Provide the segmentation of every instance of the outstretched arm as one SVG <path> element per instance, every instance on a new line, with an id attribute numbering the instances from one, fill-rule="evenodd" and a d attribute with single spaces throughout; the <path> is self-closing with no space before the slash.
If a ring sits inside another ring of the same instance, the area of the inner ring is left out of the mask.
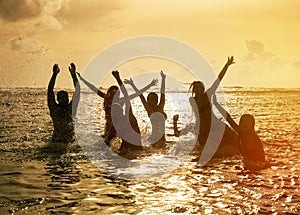
<path id="1" fill-rule="evenodd" d="M 128 97 L 128 93 L 121 79 L 118 71 L 116 70 L 117 71 L 112 71 L 112 75 L 114 76 L 117 81 L 119 86 L 120 86 L 121 92 L 123 93 L 124 97 Z"/>
<path id="2" fill-rule="evenodd" d="M 234 60 L 233 56 L 229 57 L 228 58 L 228 59 L 225 65 L 219 74 L 218 77 L 213 84 L 207 91 L 209 95 L 210 95 L 214 94 L 219 85 L 223 78 L 226 73 L 229 66 L 235 63 Z"/>
<path id="3" fill-rule="evenodd" d="M 54 64 L 53 68 L 53 72 L 52 76 L 48 85 L 47 98 L 48 107 L 50 108 L 51 107 L 55 104 L 56 104 L 55 99 L 54 91 L 53 91 L 57 75 L 60 71 L 60 69 L 58 65 L 59 64 Z"/>
<path id="4" fill-rule="evenodd" d="M 125 108 L 125 113 L 127 114 L 131 108 L 130 99 L 129 101 L 128 93 L 119 75 L 119 72 L 117 71 L 113 71 L 112 74 L 114 76 L 117 81 L 124 96 Z"/>
<path id="5" fill-rule="evenodd" d="M 173 127 L 174 135 L 175 137 L 179 137 L 179 136 L 188 134 L 190 132 L 194 133 L 195 131 L 195 124 L 190 124 L 180 130 L 178 128 L 178 123 L 179 115 L 177 114 L 173 116 Z"/>
<path id="6" fill-rule="evenodd" d="M 162 78 L 161 87 L 161 93 L 159 106 L 163 109 L 165 104 L 165 82 L 166 76 L 163 72 L 162 70 L 160 73 L 160 74 Z"/>
<path id="7" fill-rule="evenodd" d="M 239 129 L 239 128 L 238 124 L 234 121 L 229 113 L 217 102 L 216 97 L 217 96 L 213 95 L 213 101 L 215 105 L 220 112 L 226 119 L 232 128 L 238 133 Z"/>
<path id="8" fill-rule="evenodd" d="M 87 86 L 94 92 L 98 95 L 103 98 L 105 97 L 105 93 L 100 90 L 96 87 L 83 78 L 80 74 L 80 73 L 77 72 L 77 74 L 82 82 Z"/>
<path id="9" fill-rule="evenodd" d="M 133 82 L 134 81 L 130 78 L 131 79 L 125 79 L 124 82 L 126 84 L 130 84 L 132 86 L 136 93 L 135 93 L 131 95 L 129 95 L 129 98 L 132 99 L 138 96 L 140 96 L 150 88 L 153 86 L 155 86 L 158 82 L 158 80 L 157 79 L 153 79 L 150 83 L 143 88 L 139 90 L 137 88 Z"/>
<path id="10" fill-rule="evenodd" d="M 69 71 L 73 80 L 73 81 L 74 88 L 76 88 L 77 82 L 78 84 L 78 79 L 76 75 L 76 67 L 74 63 L 71 63 L 69 67 Z"/>
<path id="11" fill-rule="evenodd" d="M 149 108 L 148 104 L 144 96 L 143 97 L 143 93 L 147 90 L 152 86 L 156 85 L 158 81 L 156 80 L 158 79 L 153 79 L 152 82 L 140 90 L 138 90 L 138 89 L 131 78 L 129 79 L 125 79 L 124 83 L 126 84 L 130 84 L 136 93 L 133 94 L 129 96 L 130 99 L 134 98 L 138 96 L 139 96 L 147 112 L 148 112 Z"/>
<path id="12" fill-rule="evenodd" d="M 70 104 L 72 104 L 73 117 L 74 116 L 76 116 L 77 112 L 77 110 L 80 98 L 80 84 L 79 81 L 75 88 L 74 94 L 73 95 L 72 100 Z"/>
<path id="13" fill-rule="evenodd" d="M 75 91 L 73 95 L 72 99 L 70 103 L 70 105 L 73 105 L 73 107 L 72 107 L 75 114 L 74 113 L 74 117 L 76 114 L 79 101 L 80 95 L 80 85 L 78 81 L 78 79 L 76 75 L 76 67 L 74 63 L 71 63 L 69 67 L 69 70 L 73 80 L 73 84 L 75 89 Z"/>

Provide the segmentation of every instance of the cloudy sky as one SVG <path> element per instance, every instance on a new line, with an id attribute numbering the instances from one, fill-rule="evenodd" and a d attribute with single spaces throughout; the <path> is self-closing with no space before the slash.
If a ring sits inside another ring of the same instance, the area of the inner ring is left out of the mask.
<path id="1" fill-rule="evenodd" d="M 223 86 L 295 87 L 300 87 L 300 30 L 299 26 L 300 14 L 300 0 L 268 0 L 264 1 L 252 0 L 239 1 L 231 0 L 224 1 L 218 0 L 166 0 L 162 1 L 154 0 L 55 0 L 51 1 L 43 0 L 0 0 L 0 69 L 1 75 L 0 86 L 5 87 L 23 86 L 32 87 L 46 87 L 52 73 L 52 64 L 58 63 L 62 71 L 57 81 L 57 87 L 69 87 L 72 83 L 67 69 L 69 63 L 74 62 L 79 71 L 83 69 L 94 55 L 105 48 L 121 40 L 142 35 L 160 35 L 175 38 L 191 46 L 204 56 L 216 73 L 220 70 L 229 55 L 233 55 L 236 61 L 224 79 Z M 152 62 L 148 58 L 144 70 L 158 70 L 162 69 L 171 76 L 184 82 L 192 81 L 191 75 L 181 76 L 177 74 L 180 69 L 168 62 Z M 138 61 L 136 65 L 128 65 L 121 68 L 141 70 L 143 64 Z"/>

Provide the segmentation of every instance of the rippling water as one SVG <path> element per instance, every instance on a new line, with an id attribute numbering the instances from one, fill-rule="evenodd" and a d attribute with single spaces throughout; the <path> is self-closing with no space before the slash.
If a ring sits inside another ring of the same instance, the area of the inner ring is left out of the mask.
<path id="1" fill-rule="evenodd" d="M 23 88 L 7 89 L 1 88 L 0 93 L 1 100 L 0 107 L 1 118 L 0 123 L 1 162 L 0 167 L 0 214 L 14 213 L 19 214 L 51 214 L 55 213 L 70 214 L 124 214 L 200 214 L 300 214 L 300 164 L 299 160 L 300 150 L 300 111 L 300 89 L 261 89 L 229 88 L 225 89 L 228 110 L 237 120 L 241 114 L 246 112 L 254 114 L 256 121 L 256 128 L 263 142 L 267 157 L 273 164 L 270 168 L 254 172 L 244 169 L 239 156 L 223 158 L 217 158 L 204 167 L 199 166 L 188 159 L 184 161 L 168 175 L 141 181 L 131 181 L 114 178 L 106 171 L 112 160 L 102 161 L 103 168 L 98 168 L 86 157 L 78 143 L 73 143 L 68 145 L 56 144 L 50 144 L 52 125 L 46 102 L 46 89 L 27 89 Z M 142 110 L 139 100 L 134 100 L 134 107 L 143 132 L 149 130 L 146 114 Z M 88 130 L 97 133 L 101 132 L 104 124 L 102 119 L 104 112 L 100 109 L 94 123 L 90 121 L 85 122 Z M 169 117 L 167 121 L 167 140 L 171 142 L 177 139 L 171 136 L 172 131 L 171 116 L 177 111 L 167 102 L 166 111 Z M 95 107 L 102 107 L 100 99 Z M 183 118 L 188 116 L 184 113 L 180 113 Z M 179 99 L 179 103 L 186 102 Z M 159 153 L 154 156 L 160 157 Z"/>

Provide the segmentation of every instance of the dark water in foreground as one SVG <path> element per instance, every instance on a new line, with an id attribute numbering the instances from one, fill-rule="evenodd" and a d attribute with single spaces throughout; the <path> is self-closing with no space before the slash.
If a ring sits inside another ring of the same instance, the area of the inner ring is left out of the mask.
<path id="1" fill-rule="evenodd" d="M 221 159 L 216 159 L 204 167 L 197 166 L 197 163 L 186 160 L 179 167 L 163 177 L 139 181 L 128 181 L 115 178 L 96 167 L 86 157 L 77 143 L 73 143 L 66 146 L 59 144 L 49 145 L 52 129 L 52 125 L 46 103 L 46 89 L 0 89 L 0 115 L 0 214 L 99 214 L 231 214 L 300 214 L 300 164 L 299 160 L 300 152 L 300 90 L 276 89 L 252 89 L 228 88 L 226 92 L 229 112 L 238 118 L 242 113 L 249 112 L 255 115 L 256 121 L 256 127 L 265 147 L 267 159 L 274 163 L 273 167 L 255 172 L 245 170 L 239 156 Z M 142 113 L 139 117 L 142 130 L 147 130 L 146 122 Z M 103 127 L 102 117 L 104 113 L 100 110 L 96 128 Z M 171 134 L 170 116 L 167 122 L 167 133 Z M 141 106 L 136 103 L 135 109 L 142 111 Z M 172 141 L 174 137 L 168 136 L 168 140 Z M 167 110 L 167 114 L 171 116 L 171 110 Z M 94 129 L 95 133 L 102 129 Z"/>

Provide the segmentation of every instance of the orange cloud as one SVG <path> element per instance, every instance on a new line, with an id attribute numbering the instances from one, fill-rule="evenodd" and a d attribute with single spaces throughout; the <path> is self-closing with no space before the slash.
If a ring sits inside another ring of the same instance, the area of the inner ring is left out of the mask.
<path id="1" fill-rule="evenodd" d="M 29 18 L 35 17 L 40 15 L 42 10 L 42 2 L 38 0 L 26 1 L 28 0 L 0 0 L 0 17 L 5 20 L 11 22 L 13 22 L 24 19 Z"/>
<path id="2" fill-rule="evenodd" d="M 38 40 L 36 39 L 31 38 L 27 38 L 23 36 L 20 35 L 14 38 L 13 38 L 7 42 L 6 47 L 7 48 L 10 50 L 15 51 L 19 51 L 27 53 L 36 54 L 44 54 L 48 52 L 49 50 L 46 46 Z"/>

